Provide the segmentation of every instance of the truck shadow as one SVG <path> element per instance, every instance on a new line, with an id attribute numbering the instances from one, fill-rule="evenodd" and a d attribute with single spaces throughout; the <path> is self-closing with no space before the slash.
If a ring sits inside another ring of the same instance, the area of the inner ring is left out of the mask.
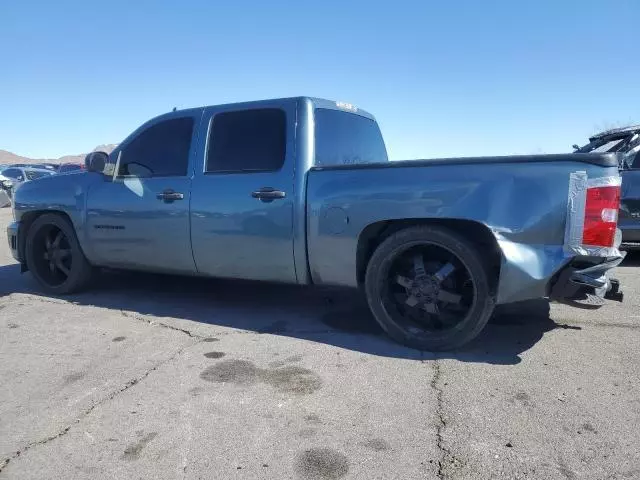
<path id="1" fill-rule="evenodd" d="M 131 312 L 151 317 L 147 318 L 185 330 L 195 328 L 186 321 L 183 325 L 179 320 L 188 320 L 214 326 L 230 327 L 265 334 L 279 335 L 322 343 L 374 355 L 412 359 L 434 358 L 433 354 L 414 350 L 396 344 L 383 333 L 372 317 L 364 300 L 357 292 L 333 289 L 297 287 L 273 284 L 180 277 L 134 273 L 110 273 L 99 275 L 91 291 L 61 298 L 79 305 L 94 306 L 121 312 Z M 450 358 L 462 361 L 495 364 L 516 364 L 521 361 L 520 355 L 538 342 L 546 332 L 559 328 L 580 330 L 579 327 L 558 324 L 551 319 L 549 304 L 545 299 L 500 307 L 489 324 L 478 338 L 460 350 L 438 353 L 438 358 Z M 18 265 L 0 266 L 0 297 L 13 293 L 24 293 L 43 296 L 29 274 L 20 275 Z"/>
<path id="2" fill-rule="evenodd" d="M 627 252 L 627 255 L 623 262 L 622 261 L 621 267 L 635 267 L 640 266 L 640 251 L 634 250 L 635 251 L 631 251 Z"/>

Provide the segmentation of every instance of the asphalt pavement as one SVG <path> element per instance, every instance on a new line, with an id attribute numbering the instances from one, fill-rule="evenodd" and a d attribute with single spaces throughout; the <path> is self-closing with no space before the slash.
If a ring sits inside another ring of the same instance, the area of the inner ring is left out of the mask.
<path id="1" fill-rule="evenodd" d="M 0 248 L 0 479 L 460 479 L 640 479 L 640 257 L 631 258 L 616 271 L 626 293 L 624 304 L 611 304 L 592 312 L 536 301 L 501 309 L 478 339 L 459 351 L 434 355 L 401 347 L 384 336 L 374 323 L 363 301 L 350 292 L 237 282 L 124 273 L 104 273 L 89 292 L 59 299 L 41 294 L 29 274 L 21 275 L 3 239 Z M 0 209 L 0 224 L 10 222 L 10 210 Z"/>

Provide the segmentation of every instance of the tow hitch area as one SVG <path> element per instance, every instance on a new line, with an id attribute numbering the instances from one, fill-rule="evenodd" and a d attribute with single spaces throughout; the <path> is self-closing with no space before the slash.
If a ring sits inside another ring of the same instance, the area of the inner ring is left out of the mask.
<path id="1" fill-rule="evenodd" d="M 623 260 L 624 256 L 614 258 L 600 259 L 600 263 L 589 265 L 591 259 L 578 259 L 565 267 L 557 276 L 550 290 L 550 299 L 554 301 L 585 309 L 594 309 L 599 308 L 605 304 L 607 300 L 623 302 L 623 295 L 619 280 L 609 277 L 607 272 L 619 264 Z"/>
<path id="2" fill-rule="evenodd" d="M 621 302 L 623 301 L 624 296 L 623 292 L 620 288 L 620 283 L 618 279 L 612 278 L 609 281 L 610 286 L 605 295 L 605 299 Z"/>

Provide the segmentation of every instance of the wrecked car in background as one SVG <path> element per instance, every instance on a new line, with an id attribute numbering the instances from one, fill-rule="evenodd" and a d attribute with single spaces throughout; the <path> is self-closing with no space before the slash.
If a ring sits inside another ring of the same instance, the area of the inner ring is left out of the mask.
<path id="1" fill-rule="evenodd" d="M 53 170 L 39 168 L 15 166 L 10 166 L 4 169 L 0 175 L 0 188 L 2 188 L 11 199 L 16 189 L 26 182 L 29 182 L 55 174 Z"/>
<path id="2" fill-rule="evenodd" d="M 484 328 L 496 305 L 543 297 L 584 307 L 602 305 L 604 297 L 622 299 L 607 272 L 621 261 L 616 223 L 621 189 L 617 155 L 602 153 L 389 161 L 380 129 L 372 115 L 350 104 L 304 97 L 215 106 L 176 111 L 154 118 L 137 129 L 110 154 L 95 152 L 87 155 L 87 174 L 59 175 L 24 185 L 15 193 L 14 222 L 7 229 L 12 254 L 50 294 L 67 294 L 86 287 L 97 266 L 167 273 L 360 288 L 366 296 L 374 318 L 394 340 L 422 350 L 453 349 L 471 340 Z"/>
<path id="3" fill-rule="evenodd" d="M 608 130 L 590 137 L 588 144 L 582 147 L 574 146 L 576 153 L 609 153 L 614 152 L 619 153 L 619 164 L 622 181 L 621 201 L 619 213 L 619 227 L 622 233 L 622 248 L 630 250 L 640 249 L 640 125 Z"/>

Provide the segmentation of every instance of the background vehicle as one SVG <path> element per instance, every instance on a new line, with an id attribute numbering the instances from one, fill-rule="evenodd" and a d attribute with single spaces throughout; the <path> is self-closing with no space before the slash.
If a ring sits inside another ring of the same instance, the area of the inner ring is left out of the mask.
<path id="1" fill-rule="evenodd" d="M 603 152 L 615 152 L 620 153 L 620 173 L 622 177 L 621 203 L 619 213 L 619 227 L 622 232 L 622 247 L 629 250 L 634 249 L 640 249 L 640 125 L 610 130 L 592 136 L 589 143 L 582 147 L 574 146 L 576 153 Z"/>
<path id="2" fill-rule="evenodd" d="M 7 228 L 13 254 L 47 291 L 60 295 L 86 287 L 94 267 L 110 267 L 181 274 L 361 288 L 377 321 L 393 339 L 412 347 L 430 350 L 458 347 L 476 336 L 486 324 L 496 304 L 543 297 L 574 304 L 583 300 L 596 307 L 614 286 L 605 273 L 623 259 L 615 244 L 620 179 L 615 154 L 576 154 L 422 160 L 389 162 L 379 127 L 371 115 L 348 104 L 308 98 L 292 98 L 176 111 L 147 121 L 109 155 L 99 151 L 87 155 L 88 175 L 59 175 L 23 185 L 16 193 L 14 205 L 15 222 Z M 567 203 L 578 201 L 586 208 L 582 213 Z"/>
<path id="3" fill-rule="evenodd" d="M 12 166 L 3 170 L 0 176 L 0 182 L 11 197 L 18 187 L 24 183 L 55 174 L 53 171 L 46 169 L 40 169 L 28 167 L 18 167 Z"/>
<path id="4" fill-rule="evenodd" d="M 63 163 L 58 166 L 57 170 L 56 170 L 58 174 L 77 173 L 79 173 L 85 171 L 85 167 L 83 164 L 67 163 Z"/>

